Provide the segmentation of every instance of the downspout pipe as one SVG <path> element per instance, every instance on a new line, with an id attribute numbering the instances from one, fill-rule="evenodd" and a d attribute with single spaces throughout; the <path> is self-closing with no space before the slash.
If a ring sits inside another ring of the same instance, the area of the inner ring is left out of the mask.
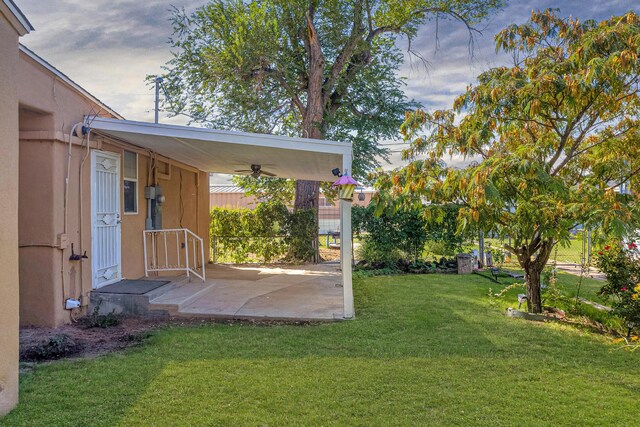
<path id="1" fill-rule="evenodd" d="M 83 216 L 83 174 L 84 166 L 90 152 L 90 142 L 91 128 L 87 126 L 82 126 L 82 132 L 86 137 L 86 144 L 87 146 L 85 154 L 81 162 L 79 170 L 79 241 L 80 253 L 84 253 L 83 234 L 84 225 Z M 88 300 L 83 297 L 84 293 L 84 285 L 83 281 L 84 277 L 84 262 L 80 263 L 81 302 L 83 306 L 88 305 Z"/>
<path id="2" fill-rule="evenodd" d="M 68 139 L 66 172 L 64 184 L 64 205 L 63 216 L 64 218 L 63 233 L 65 237 L 68 233 L 68 210 L 69 188 L 69 183 L 71 163 L 71 157 L 72 138 L 77 128 L 83 124 L 81 123 L 76 123 L 71 129 Z M 67 298 L 65 284 L 66 279 L 65 274 L 65 251 L 60 244 L 61 254 L 61 274 L 62 296 L 63 307 Z"/>

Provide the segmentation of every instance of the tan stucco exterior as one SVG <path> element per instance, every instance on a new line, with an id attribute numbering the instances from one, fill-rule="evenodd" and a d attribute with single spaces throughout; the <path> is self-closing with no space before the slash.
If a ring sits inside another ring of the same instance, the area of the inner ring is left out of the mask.
<path id="1" fill-rule="evenodd" d="M 144 262 L 142 232 L 144 230 L 147 204 L 144 195 L 144 186 L 157 184 L 163 187 L 166 202 L 163 207 L 163 228 L 188 228 L 205 239 L 205 250 L 208 250 L 208 174 L 121 141 L 116 141 L 92 134 L 87 148 L 87 139 L 69 135 L 74 124 L 82 122 L 84 116 L 96 114 L 105 117 L 115 117 L 113 113 L 61 79 L 27 53 L 22 52 L 19 65 L 20 135 L 19 237 L 20 253 L 20 321 L 22 325 L 57 326 L 70 321 L 70 312 L 64 309 L 64 301 L 68 298 L 80 299 L 86 311 L 92 286 L 91 209 L 91 149 L 118 153 L 122 162 L 124 150 L 138 152 L 138 214 L 123 213 L 122 172 L 120 181 L 122 277 L 137 278 L 144 276 Z M 67 217 L 67 229 L 65 234 L 65 187 L 69 141 L 71 142 L 71 159 L 69 171 Z M 75 254 L 87 252 L 88 260 L 70 261 L 72 243 Z M 153 157 L 159 173 L 148 172 Z M 66 249 L 62 243 L 65 235 L 68 243 Z"/>
<path id="2" fill-rule="evenodd" d="M 14 407 L 18 399 L 18 306 L 19 302 L 18 251 L 18 233 L 17 229 L 18 217 L 18 102 L 16 77 L 18 70 L 18 38 L 30 29 L 19 23 L 16 16 L 5 3 L 0 1 L 0 219 L 0 264 L 3 270 L 0 276 L 0 417 Z"/>

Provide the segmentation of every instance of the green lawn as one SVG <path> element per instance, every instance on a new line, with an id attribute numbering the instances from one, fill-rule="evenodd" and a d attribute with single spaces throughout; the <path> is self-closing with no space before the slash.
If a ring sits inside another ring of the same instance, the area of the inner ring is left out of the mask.
<path id="1" fill-rule="evenodd" d="M 194 327 L 171 327 L 158 332 L 144 346 L 93 360 L 53 363 L 21 377 L 21 404 L 0 425 L 56 426 L 61 425 L 194 425 L 363 425 L 528 425 L 535 426 L 638 425 L 637 406 L 640 384 L 637 368 L 639 354 L 620 351 L 606 339 L 564 325 L 531 323 L 502 316 L 502 309 L 489 303 L 486 295 L 490 286 L 496 291 L 496 284 L 481 276 L 429 275 L 421 276 L 388 276 L 355 280 L 357 320 L 312 326 L 209 325 Z"/>

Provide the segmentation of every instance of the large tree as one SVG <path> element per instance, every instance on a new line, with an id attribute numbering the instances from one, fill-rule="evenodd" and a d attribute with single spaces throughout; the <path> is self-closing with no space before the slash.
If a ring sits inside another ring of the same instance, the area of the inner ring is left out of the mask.
<path id="1" fill-rule="evenodd" d="M 502 0 L 213 0 L 189 15 L 177 9 L 173 16 L 174 36 L 169 40 L 175 55 L 166 68 L 165 82 L 170 99 L 168 107 L 176 114 L 183 113 L 202 123 L 212 126 L 249 131 L 289 134 L 310 138 L 348 140 L 354 143 L 354 173 L 362 175 L 377 164 L 375 157 L 386 153 L 377 145 L 378 139 L 395 137 L 405 111 L 416 106 L 404 96 L 402 81 L 397 72 L 405 57 L 395 44 L 399 36 L 408 39 L 410 47 L 421 25 L 440 19 L 453 19 L 461 22 L 473 32 L 473 25 L 502 4 Z M 301 209 L 318 207 L 318 182 L 297 181 L 294 207 Z"/>
<path id="2" fill-rule="evenodd" d="M 640 18 L 633 12 L 600 22 L 560 18 L 554 10 L 532 12 L 530 23 L 509 26 L 496 36 L 497 49 L 513 55 L 514 65 L 494 68 L 480 74 L 477 82 L 455 101 L 453 110 L 428 113 L 419 111 L 409 116 L 401 130 L 412 145 L 404 155 L 413 162 L 394 175 L 381 180 L 380 186 L 390 189 L 389 198 L 424 196 L 432 201 L 461 203 L 460 223 L 462 228 L 478 226 L 486 231 L 495 230 L 511 237 L 513 243 L 505 248 L 516 255 L 526 277 L 528 310 L 541 313 L 540 276 L 554 246 L 568 240 L 571 230 L 578 226 L 601 226 L 610 231 L 620 233 L 633 226 L 638 218 L 640 187 L 640 61 Z M 439 159 L 450 154 L 466 156 L 474 160 L 467 168 L 457 169 L 445 166 Z M 415 160 L 419 154 L 426 155 L 426 160 Z"/>

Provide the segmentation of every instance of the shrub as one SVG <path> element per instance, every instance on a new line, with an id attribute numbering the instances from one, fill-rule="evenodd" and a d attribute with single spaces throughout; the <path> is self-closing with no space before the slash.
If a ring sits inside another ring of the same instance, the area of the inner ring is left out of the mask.
<path id="1" fill-rule="evenodd" d="M 287 259 L 295 261 L 308 261 L 312 259 L 315 253 L 315 249 L 312 243 L 317 239 L 318 228 L 316 220 L 316 210 L 312 209 L 308 210 L 302 210 L 289 213 L 286 218 L 284 231 L 286 235 L 285 242 L 288 247 L 288 252 Z"/>
<path id="2" fill-rule="evenodd" d="M 41 343 L 25 349 L 21 353 L 19 358 L 23 361 L 28 361 L 32 362 L 39 361 L 56 360 L 64 357 L 68 357 L 77 354 L 82 350 L 82 346 L 66 334 L 60 333 Z"/>
<path id="3" fill-rule="evenodd" d="M 376 239 L 372 239 L 367 236 L 366 235 L 357 251 L 358 258 L 366 262 L 370 266 L 375 269 L 382 269 L 395 268 L 396 264 L 403 258 L 403 256 L 400 250 L 394 247 L 393 243 L 380 241 Z"/>
<path id="4" fill-rule="evenodd" d="M 441 256 L 453 256 L 463 251 L 463 244 L 469 237 L 470 232 L 465 233 L 461 233 L 458 226 L 458 219 L 460 206 L 456 204 L 445 204 L 439 205 L 433 204 L 425 207 L 424 215 L 426 219 L 425 226 L 426 237 L 429 241 L 428 250 L 433 254 Z"/>
<path id="5" fill-rule="evenodd" d="M 258 204 L 254 210 L 244 209 L 212 208 L 210 212 L 210 236 L 217 259 L 229 260 L 235 263 L 244 263 L 252 261 L 267 263 L 286 257 L 291 260 L 308 260 L 312 258 L 315 252 L 312 243 L 317 233 L 316 214 L 315 210 L 300 211 L 290 212 L 284 204 L 275 201 Z"/>
<path id="6" fill-rule="evenodd" d="M 100 314 L 100 306 L 102 302 L 101 300 L 94 308 L 92 313 L 82 319 L 82 325 L 87 328 L 106 328 L 116 326 L 120 324 L 120 318 L 113 312 L 105 314 Z"/>
<path id="7" fill-rule="evenodd" d="M 596 257 L 595 264 L 598 269 L 605 274 L 607 281 L 600 291 L 601 295 L 613 298 L 612 313 L 626 320 L 630 327 L 640 325 L 640 262 L 638 249 L 635 243 L 624 244 L 620 243 L 613 243 L 601 249 Z"/>
<path id="8" fill-rule="evenodd" d="M 385 212 L 376 216 L 376 208 L 373 203 L 366 207 L 353 206 L 352 212 L 353 232 L 362 238 L 362 247 L 359 254 L 362 259 L 376 268 L 391 268 L 400 261 L 407 263 L 414 262 L 422 255 L 426 239 L 425 226 L 425 219 L 422 212 L 417 209 L 403 209 L 390 213 Z"/>

